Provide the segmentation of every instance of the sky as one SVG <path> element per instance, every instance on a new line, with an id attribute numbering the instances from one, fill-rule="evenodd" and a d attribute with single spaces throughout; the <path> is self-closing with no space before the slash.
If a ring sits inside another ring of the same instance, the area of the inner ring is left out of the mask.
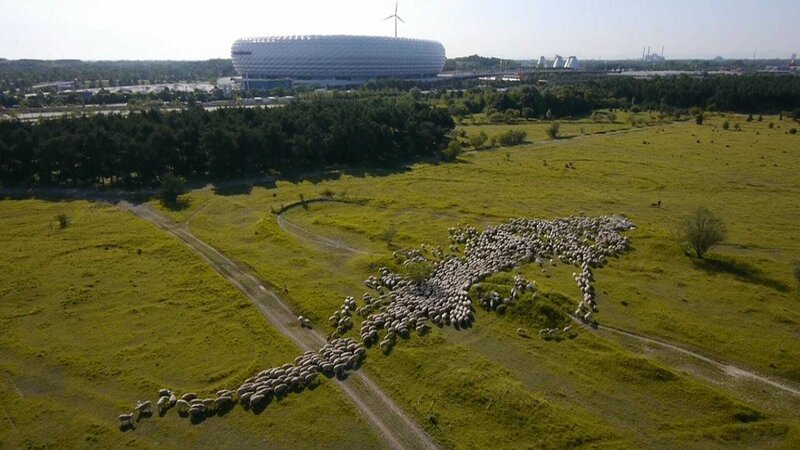
<path id="1" fill-rule="evenodd" d="M 476 54 L 517 59 L 537 59 L 542 55 L 574 55 L 581 59 L 640 58 L 643 46 L 649 45 L 654 53 L 664 50 L 666 58 L 753 58 L 788 58 L 791 53 L 800 51 L 800 0 L 446 0 L 399 0 L 399 15 L 406 23 L 399 23 L 399 36 L 439 40 L 445 47 L 448 58 Z M 230 57 L 230 46 L 237 38 L 251 36 L 331 34 L 394 35 L 394 22 L 382 20 L 394 12 L 395 0 L 236 0 L 232 1 L 136 0 L 0 0 L 0 58 L 73 59 L 98 60 L 147 59 L 191 60 Z"/>

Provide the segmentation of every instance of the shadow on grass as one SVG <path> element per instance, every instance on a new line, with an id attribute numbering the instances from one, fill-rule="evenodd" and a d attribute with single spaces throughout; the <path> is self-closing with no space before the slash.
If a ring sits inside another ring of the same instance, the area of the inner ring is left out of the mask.
<path id="1" fill-rule="evenodd" d="M 181 211 L 187 209 L 190 205 L 190 200 L 183 198 L 179 198 L 174 201 L 161 201 L 162 205 L 167 208 L 171 211 Z"/>
<path id="2" fill-rule="evenodd" d="M 702 259 L 694 258 L 693 263 L 695 267 L 704 271 L 710 274 L 724 273 L 732 275 L 738 279 L 746 282 L 761 285 L 782 292 L 788 292 L 791 288 L 781 281 L 770 278 L 764 274 L 761 270 L 751 264 L 728 257 L 719 255 L 715 255 Z"/>

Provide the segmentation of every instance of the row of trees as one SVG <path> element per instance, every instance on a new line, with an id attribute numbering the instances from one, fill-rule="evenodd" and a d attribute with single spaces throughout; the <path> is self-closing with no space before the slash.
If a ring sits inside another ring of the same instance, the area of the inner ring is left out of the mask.
<path id="1" fill-rule="evenodd" d="M 446 146 L 448 134 L 455 126 L 447 111 L 416 101 L 409 96 L 340 96 L 313 97 L 278 108 L 250 108 L 222 109 L 211 112 L 196 108 L 175 112 L 150 111 L 126 115 L 97 115 L 49 120 L 34 124 L 12 121 L 0 122 L 0 183 L 19 185 L 90 186 L 105 185 L 128 186 L 154 185 L 162 174 L 168 172 L 191 179 L 209 177 L 217 179 L 257 175 L 276 171 L 319 168 L 334 165 L 387 165 L 416 158 L 432 156 Z"/>
<path id="2" fill-rule="evenodd" d="M 56 81 L 78 81 L 78 87 L 87 87 L 104 79 L 112 85 L 134 85 L 145 79 L 151 82 L 195 81 L 207 81 L 217 77 L 232 76 L 235 72 L 230 59 L 215 59 L 204 61 L 91 61 L 69 60 L 0 60 L 0 92 L 8 90 L 26 89 L 37 83 Z M 89 86 L 83 84 L 89 82 Z"/>
<path id="3" fill-rule="evenodd" d="M 492 87 L 478 87 L 462 91 L 440 91 L 439 98 L 445 102 L 454 116 L 461 117 L 474 113 L 484 112 L 490 115 L 497 112 L 504 113 L 511 111 L 515 115 L 527 118 L 544 118 L 549 110 L 554 117 L 584 116 L 598 109 L 643 109 L 686 114 L 690 108 L 749 113 L 775 113 L 783 111 L 796 111 L 800 118 L 800 77 L 765 75 L 692 77 L 683 75 L 672 77 L 657 77 L 647 80 L 621 76 L 615 77 L 604 76 L 585 79 L 572 84 L 560 84 L 556 82 L 543 87 L 531 85 L 516 86 L 502 91 Z"/>

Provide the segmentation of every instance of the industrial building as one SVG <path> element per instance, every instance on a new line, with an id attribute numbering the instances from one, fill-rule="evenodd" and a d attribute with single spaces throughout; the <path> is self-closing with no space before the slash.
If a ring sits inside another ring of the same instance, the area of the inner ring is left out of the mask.
<path id="1" fill-rule="evenodd" d="M 231 55 L 234 68 L 242 78 L 242 88 L 247 89 L 266 89 L 297 84 L 314 84 L 324 87 L 339 87 L 359 85 L 367 81 L 382 78 L 425 79 L 437 77 L 442 71 L 445 61 L 445 49 L 439 42 L 428 40 L 371 36 L 327 35 L 307 36 L 278 36 L 239 39 L 232 44 Z"/>

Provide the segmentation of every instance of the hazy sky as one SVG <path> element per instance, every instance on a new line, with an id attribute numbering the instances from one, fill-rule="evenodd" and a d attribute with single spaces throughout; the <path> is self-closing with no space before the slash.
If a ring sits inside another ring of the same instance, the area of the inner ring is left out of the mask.
<path id="1" fill-rule="evenodd" d="M 758 57 L 788 57 L 791 52 L 800 52 L 800 0 L 560 0 L 400 0 L 399 15 L 407 22 L 399 24 L 399 36 L 435 39 L 443 43 L 449 57 L 476 54 L 531 60 L 541 55 L 575 55 L 581 58 L 640 58 L 643 45 L 651 45 L 654 53 L 664 45 L 666 58 L 707 58 L 719 55 L 730 58 L 751 58 L 756 47 Z M 113 0 L 0 0 L 0 57 L 11 59 L 27 58 L 132 59 L 188 59 L 229 58 L 231 43 L 238 37 L 295 34 L 344 34 L 393 35 L 393 23 L 382 19 L 393 12 L 395 0 L 235 0 L 231 1 Z"/>

